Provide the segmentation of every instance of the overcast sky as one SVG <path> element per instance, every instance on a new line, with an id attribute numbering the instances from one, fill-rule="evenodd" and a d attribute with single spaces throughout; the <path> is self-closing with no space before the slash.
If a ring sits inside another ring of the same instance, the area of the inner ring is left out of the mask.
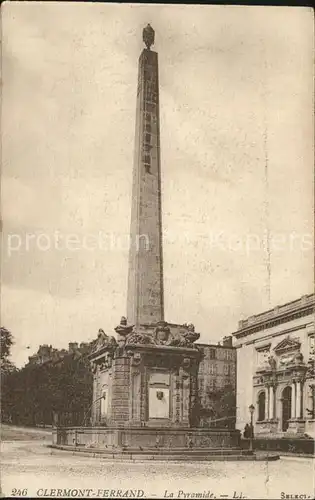
<path id="1" fill-rule="evenodd" d="M 13 2 L 2 5 L 3 55 L 3 91 L 2 132 L 3 136 L 2 203 L 3 228 L 1 324 L 13 332 L 16 341 L 12 359 L 20 366 L 43 342 L 64 348 L 71 341 L 89 341 L 96 337 L 99 327 L 110 334 L 126 311 L 128 250 L 125 237 L 129 234 L 138 58 L 142 49 L 142 29 L 150 21 L 156 32 L 155 50 L 159 53 L 164 247 L 165 315 L 169 322 L 192 322 L 201 333 L 201 342 L 216 341 L 235 330 L 240 319 L 312 292 L 313 272 L 313 52 L 313 12 L 306 8 L 97 4 Z M 83 248 L 85 240 L 100 233 L 111 236 L 111 243 L 100 248 Z M 81 243 L 75 248 L 55 248 L 54 237 L 57 231 L 63 240 L 71 234 Z M 268 291 L 268 260 L 264 245 L 256 245 L 270 231 L 270 301 Z M 245 248 L 254 239 L 255 249 Z"/>

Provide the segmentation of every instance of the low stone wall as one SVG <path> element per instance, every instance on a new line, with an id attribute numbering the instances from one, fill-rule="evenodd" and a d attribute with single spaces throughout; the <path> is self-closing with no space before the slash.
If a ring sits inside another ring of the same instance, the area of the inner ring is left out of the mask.
<path id="1" fill-rule="evenodd" d="M 288 453 L 304 454 L 315 455 L 315 440 L 310 438 L 288 438 L 284 437 L 274 438 L 255 438 L 253 441 L 253 450 L 258 451 L 272 451 Z M 245 450 L 249 449 L 250 443 L 250 439 L 241 439 L 241 448 Z"/>
<path id="2" fill-rule="evenodd" d="M 170 428 L 166 429 L 156 428 L 138 428 L 74 427 L 72 428 L 57 428 L 53 430 L 53 444 L 63 446 L 75 446 L 91 448 L 97 448 L 148 449 L 152 448 L 165 449 L 175 449 L 188 448 L 192 449 L 213 448 L 239 448 L 240 444 L 240 432 L 236 430 L 218 429 L 214 429 Z"/>

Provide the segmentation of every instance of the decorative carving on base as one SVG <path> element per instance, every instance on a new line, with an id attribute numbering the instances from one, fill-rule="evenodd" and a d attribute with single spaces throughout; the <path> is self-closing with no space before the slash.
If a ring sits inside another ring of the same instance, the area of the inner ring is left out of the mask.
<path id="1" fill-rule="evenodd" d="M 159 322 L 157 326 L 154 333 L 154 343 L 157 345 L 171 345 L 172 339 L 173 339 L 173 335 L 172 335 L 169 327 L 166 322 Z"/>
<path id="2" fill-rule="evenodd" d="M 127 322 L 127 318 L 123 316 L 122 315 L 120 322 L 120 323 L 116 328 L 115 326 L 115 330 L 118 335 L 118 344 L 121 346 L 125 344 L 126 340 L 126 339 L 131 333 L 133 331 L 134 325 L 128 325 Z"/>
<path id="3" fill-rule="evenodd" d="M 188 371 L 190 369 L 191 365 L 191 360 L 188 358 L 184 358 L 182 362 L 182 366 L 185 371 Z"/>
<path id="4" fill-rule="evenodd" d="M 193 440 L 191 436 L 192 435 L 187 435 L 186 438 L 186 447 L 188 448 L 192 448 L 193 446 Z"/>
<path id="5" fill-rule="evenodd" d="M 127 351 L 127 355 L 130 356 L 131 360 L 131 362 L 132 366 L 136 366 L 136 367 L 140 365 L 142 361 L 142 358 L 141 353 L 137 352 L 129 351 Z"/>
<path id="6" fill-rule="evenodd" d="M 184 324 L 178 332 L 172 332 L 170 326 L 167 322 L 161 321 L 156 326 L 153 332 L 146 332 L 138 331 L 131 327 L 131 331 L 125 338 L 126 345 L 150 345 L 161 346 L 182 347 L 198 349 L 194 344 L 194 343 L 201 335 L 195 331 L 194 325 L 190 324 Z"/>
<path id="7" fill-rule="evenodd" d="M 113 336 L 109 336 L 101 329 L 99 329 L 98 334 L 97 340 L 95 342 L 92 352 L 95 353 L 105 347 L 107 347 L 114 351 L 117 346 L 117 344 L 116 340 Z"/>
<path id="8" fill-rule="evenodd" d="M 191 323 L 190 322 L 187 326 L 187 333 L 185 337 L 187 342 L 190 344 L 194 343 L 194 342 L 200 338 L 200 334 L 196 332 L 195 333 L 195 328 L 193 324 Z"/>
<path id="9" fill-rule="evenodd" d="M 127 318 L 123 316 L 122 315 L 120 322 L 120 323 L 115 329 L 115 330 L 119 335 L 126 336 L 130 333 L 131 333 L 134 327 L 134 325 L 128 325 L 127 322 Z"/>
<path id="10" fill-rule="evenodd" d="M 195 328 L 193 324 L 185 324 L 184 326 L 183 324 L 183 329 L 176 335 L 173 338 L 171 345 L 179 347 L 197 348 L 194 344 L 195 341 L 199 339 L 200 335 L 199 333 L 195 332 Z"/>
<path id="11" fill-rule="evenodd" d="M 151 335 L 134 331 L 133 332 L 129 334 L 126 338 L 126 344 L 129 345 L 138 345 L 136 344 L 145 345 L 154 345 L 155 343 Z"/>
<path id="12" fill-rule="evenodd" d="M 110 368 L 111 368 L 112 364 L 113 358 L 114 353 L 107 352 L 104 357 L 102 362 L 99 364 L 100 370 L 104 370 Z"/>

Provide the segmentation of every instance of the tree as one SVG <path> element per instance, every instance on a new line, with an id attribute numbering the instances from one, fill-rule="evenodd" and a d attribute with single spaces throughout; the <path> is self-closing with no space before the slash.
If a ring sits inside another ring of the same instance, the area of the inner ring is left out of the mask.
<path id="1" fill-rule="evenodd" d="M 9 381 L 12 375 L 14 375 L 17 371 L 15 365 L 10 361 L 9 357 L 11 353 L 11 348 L 13 344 L 13 337 L 10 331 L 3 327 L 0 327 L 0 364 L 1 386 L 1 417 L 3 421 L 11 422 L 11 414 L 10 409 L 12 405 L 12 396 L 10 392 L 10 385 Z"/>
<path id="2" fill-rule="evenodd" d="M 0 327 L 0 348 L 1 370 L 1 377 L 16 370 L 14 365 L 9 359 L 11 352 L 11 348 L 14 342 L 11 332 L 4 327 Z"/>
<path id="3" fill-rule="evenodd" d="M 3 393 L 2 416 L 4 421 L 8 421 L 18 425 L 50 425 L 56 423 L 63 425 L 81 425 L 85 414 L 92 402 L 92 391 L 93 379 L 88 358 L 89 351 L 84 353 L 78 351 L 73 353 L 69 353 L 56 359 L 52 359 L 40 364 L 29 364 L 20 370 L 5 377 Z"/>
<path id="4" fill-rule="evenodd" d="M 11 347 L 13 344 L 13 337 L 10 331 L 3 327 L 1 327 L 0 330 L 1 334 L 0 339 L 0 351 L 1 361 L 10 356 Z"/>
<path id="5" fill-rule="evenodd" d="M 236 419 L 236 400 L 235 387 L 231 383 L 222 388 L 213 387 L 212 389 L 208 389 L 207 396 L 208 401 L 206 407 L 203 407 L 200 412 L 202 421 L 204 426 L 217 427 L 225 427 L 234 428 Z"/>

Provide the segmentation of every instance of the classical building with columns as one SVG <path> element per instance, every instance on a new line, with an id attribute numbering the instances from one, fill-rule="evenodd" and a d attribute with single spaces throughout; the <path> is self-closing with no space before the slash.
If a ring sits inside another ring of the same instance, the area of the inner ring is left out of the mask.
<path id="1" fill-rule="evenodd" d="M 270 437 L 307 434 L 315 438 L 315 380 L 314 376 L 315 358 L 314 322 L 315 302 L 315 295 L 311 294 L 249 318 L 239 322 L 239 329 L 233 333 L 237 350 L 237 428 L 243 430 L 246 423 L 250 422 L 249 406 L 254 405 L 255 409 L 253 418 L 255 435 Z"/>

